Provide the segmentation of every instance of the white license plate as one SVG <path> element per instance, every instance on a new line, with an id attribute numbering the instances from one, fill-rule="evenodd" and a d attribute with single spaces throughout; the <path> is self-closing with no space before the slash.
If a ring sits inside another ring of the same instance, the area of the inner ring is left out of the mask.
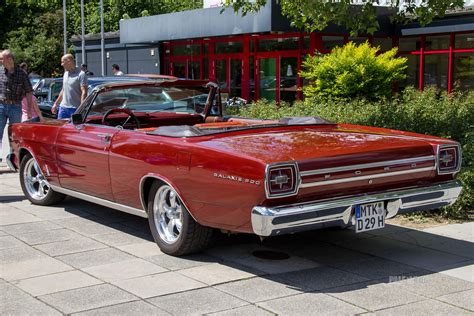
<path id="1" fill-rule="evenodd" d="M 374 202 L 376 203 L 371 203 L 359 205 L 355 206 L 356 232 L 357 233 L 383 228 L 385 225 L 385 215 L 386 211 L 384 207 L 384 202 Z"/>

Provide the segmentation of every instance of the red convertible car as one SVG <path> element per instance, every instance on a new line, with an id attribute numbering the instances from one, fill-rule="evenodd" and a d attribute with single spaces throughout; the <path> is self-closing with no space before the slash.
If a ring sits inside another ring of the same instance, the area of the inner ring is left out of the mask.
<path id="1" fill-rule="evenodd" d="M 225 107 L 216 84 L 199 81 L 176 80 L 158 82 L 108 83 L 97 87 L 83 103 L 70 120 L 49 120 L 45 122 L 13 124 L 9 130 L 12 153 L 9 158 L 10 167 L 19 172 L 23 193 L 33 204 L 50 205 L 59 202 L 67 195 L 148 218 L 150 228 L 156 242 L 163 252 L 174 255 L 181 255 L 202 250 L 211 241 L 214 229 L 230 232 L 252 233 L 261 236 L 271 236 L 334 226 L 353 226 L 356 233 L 384 227 L 386 219 L 402 213 L 439 208 L 453 203 L 461 192 L 461 184 L 454 178 L 461 165 L 461 151 L 458 143 L 450 140 L 407 132 L 370 127 L 332 123 L 317 117 L 291 117 L 278 120 L 259 120 L 225 115 Z"/>

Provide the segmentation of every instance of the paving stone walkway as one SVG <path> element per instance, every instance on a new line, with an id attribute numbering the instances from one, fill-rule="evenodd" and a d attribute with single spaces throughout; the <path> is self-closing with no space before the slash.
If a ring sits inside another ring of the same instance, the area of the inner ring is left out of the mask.
<path id="1" fill-rule="evenodd" d="M 57 207 L 42 207 L 31 205 L 22 194 L 17 173 L 1 173 L 0 179 L 0 315 L 44 314 L 105 315 L 198 315 L 202 314 L 225 315 L 291 315 L 338 314 L 417 315 L 421 314 L 452 315 L 474 315 L 474 223 L 449 225 L 420 231 L 389 224 L 384 230 L 358 235 L 348 230 L 326 230 L 268 239 L 263 242 L 252 236 L 243 235 L 218 237 L 214 246 L 201 254 L 178 258 L 163 254 L 152 240 L 146 220 L 69 197 Z M 289 258 L 282 260 L 271 260 L 253 256 L 256 250 L 271 250 L 288 254 Z"/>

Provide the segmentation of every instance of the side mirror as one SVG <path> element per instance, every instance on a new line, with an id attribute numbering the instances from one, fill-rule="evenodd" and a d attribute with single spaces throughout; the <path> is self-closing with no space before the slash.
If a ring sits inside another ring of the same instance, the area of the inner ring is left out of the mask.
<path id="1" fill-rule="evenodd" d="M 76 113 L 72 115 L 72 122 L 74 125 L 78 125 L 83 123 L 83 119 L 82 114 L 78 113 Z"/>

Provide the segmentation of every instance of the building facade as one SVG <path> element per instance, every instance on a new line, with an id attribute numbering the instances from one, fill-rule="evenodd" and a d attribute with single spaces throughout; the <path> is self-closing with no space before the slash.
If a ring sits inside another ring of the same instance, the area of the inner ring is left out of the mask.
<path id="1" fill-rule="evenodd" d="M 292 101 L 302 97 L 301 88 L 305 81 L 297 75 L 306 55 L 317 53 L 328 54 L 334 47 L 343 45 L 350 41 L 361 43 L 367 41 L 383 51 L 398 47 L 400 56 L 408 57 L 407 79 L 400 83 L 400 87 L 412 85 L 421 89 L 428 86 L 434 86 L 448 91 L 474 89 L 474 10 L 467 9 L 457 13 L 452 13 L 422 28 L 417 24 L 398 26 L 390 23 L 387 9 L 380 8 L 378 18 L 381 29 L 374 35 L 352 38 L 342 27 L 330 26 L 321 32 L 305 33 L 292 28 L 289 21 L 281 15 L 280 10 L 275 1 L 270 1 L 259 12 L 242 17 L 229 9 L 221 13 L 221 8 L 208 8 L 120 21 L 120 44 L 129 46 L 156 47 L 160 66 L 142 72 L 152 73 L 158 69 L 160 73 L 190 79 L 208 79 L 219 83 L 223 92 L 232 97 L 237 96 L 249 100 L 260 99 Z M 133 73 L 131 66 L 125 72 Z M 133 62 L 129 59 L 126 64 L 130 66 Z"/>

